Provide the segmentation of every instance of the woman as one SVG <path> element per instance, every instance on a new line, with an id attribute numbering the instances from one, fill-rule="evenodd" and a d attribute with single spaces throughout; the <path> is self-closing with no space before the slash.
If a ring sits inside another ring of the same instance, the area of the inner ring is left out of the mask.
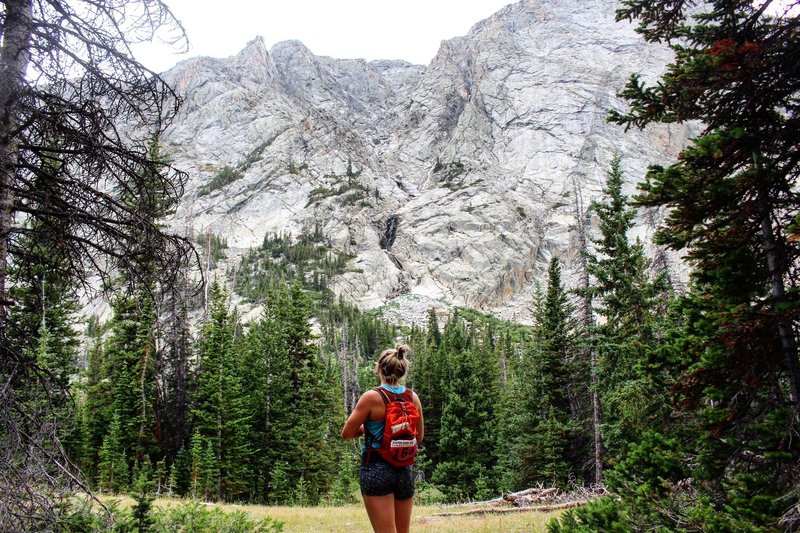
<path id="1" fill-rule="evenodd" d="M 368 432 L 365 444 L 362 448 L 362 460 L 359 477 L 362 496 L 373 530 L 377 533 L 407 533 L 409 529 L 413 504 L 414 484 L 412 466 L 398 467 L 393 466 L 380 457 L 379 453 L 372 453 L 369 448 L 379 448 L 383 433 L 386 414 L 386 406 L 382 394 L 372 388 L 363 394 L 345 424 L 341 434 L 344 439 L 353 439 Z M 410 350 L 406 345 L 399 345 L 394 349 L 389 349 L 382 352 L 376 364 L 376 372 L 380 380 L 380 387 L 396 395 L 404 394 L 406 388 L 398 382 L 406 375 L 409 363 L 406 357 Z M 416 438 L 418 443 L 422 441 L 424 434 L 424 427 L 421 403 L 415 392 L 411 391 L 412 401 L 419 413 Z"/>

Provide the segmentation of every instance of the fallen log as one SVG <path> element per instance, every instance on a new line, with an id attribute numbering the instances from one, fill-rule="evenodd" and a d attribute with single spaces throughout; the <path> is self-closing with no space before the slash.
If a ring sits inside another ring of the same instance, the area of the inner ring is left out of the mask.
<path id="1" fill-rule="evenodd" d="M 518 499 L 532 494 L 536 494 L 542 496 L 557 492 L 558 488 L 551 488 L 545 489 L 542 487 L 534 487 L 511 493 L 505 494 L 502 496 L 488 500 L 461 503 L 452 505 L 458 507 L 463 506 L 486 505 L 490 505 L 501 504 L 505 502 L 514 502 Z"/>
<path id="2" fill-rule="evenodd" d="M 535 502 L 540 502 L 552 500 L 551 496 L 556 496 L 558 492 L 558 488 L 549 488 L 551 489 L 546 489 L 539 492 L 528 495 L 520 496 L 513 499 L 509 498 L 505 498 L 506 501 L 510 501 L 516 506 L 528 506 Z"/>
<path id="3" fill-rule="evenodd" d="M 508 508 L 486 507 L 464 511 L 432 514 L 431 516 L 460 516 L 482 514 L 493 514 L 516 513 L 537 511 L 542 512 L 548 512 L 568 509 L 585 505 L 589 503 L 588 499 L 580 501 L 576 501 L 550 505 Z"/>
<path id="4" fill-rule="evenodd" d="M 541 487 L 533 487 L 535 488 L 530 488 L 520 491 L 503 495 L 502 498 L 507 501 L 512 501 L 520 497 L 529 495 L 534 493 L 538 493 L 543 490 Z"/>

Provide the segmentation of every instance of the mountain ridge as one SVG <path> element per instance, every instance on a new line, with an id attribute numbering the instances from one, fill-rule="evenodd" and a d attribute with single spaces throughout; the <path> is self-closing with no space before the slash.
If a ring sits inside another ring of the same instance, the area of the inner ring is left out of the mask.
<path id="1" fill-rule="evenodd" d="M 573 225 L 577 193 L 585 205 L 599 196 L 613 152 L 622 152 L 629 190 L 650 163 L 665 163 L 675 157 L 693 131 L 691 126 L 658 126 L 642 131 L 626 131 L 606 123 L 607 110 L 624 106 L 616 95 L 632 71 L 650 80 L 659 74 L 670 54 L 665 48 L 643 42 L 628 23 L 614 23 L 613 0 L 522 0 L 475 24 L 467 35 L 444 41 L 427 67 L 399 61 L 340 60 L 312 54 L 300 41 L 284 41 L 267 50 L 262 38 L 253 39 L 239 54 L 226 59 L 199 58 L 183 61 L 164 76 L 187 100 L 162 140 L 170 157 L 190 174 L 187 193 L 172 224 L 221 235 L 237 250 L 258 245 L 267 232 L 288 231 L 296 235 L 320 224 L 333 248 L 356 256 L 351 271 L 333 281 L 334 290 L 367 309 L 412 300 L 472 307 L 517 320 L 529 319 L 533 292 L 552 254 L 563 258 L 567 280 L 578 256 Z M 225 166 L 240 168 L 241 177 L 219 189 L 200 194 Z M 641 216 L 636 234 L 647 237 L 660 215 Z M 386 247 L 387 226 L 392 224 L 392 246 Z M 673 257 L 673 267 L 680 271 L 680 261 Z"/>

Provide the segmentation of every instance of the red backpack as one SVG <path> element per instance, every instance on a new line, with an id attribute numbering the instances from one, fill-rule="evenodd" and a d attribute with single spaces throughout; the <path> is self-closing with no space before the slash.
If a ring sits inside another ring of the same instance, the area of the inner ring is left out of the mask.
<path id="1" fill-rule="evenodd" d="M 412 400 L 413 396 L 411 389 L 407 388 L 400 394 L 395 394 L 381 387 L 372 388 L 380 394 L 386 407 L 385 424 L 380 448 L 374 449 L 385 461 L 394 466 L 400 467 L 412 465 L 418 452 L 418 446 L 416 438 L 417 432 L 417 424 L 420 417 L 419 412 Z"/>

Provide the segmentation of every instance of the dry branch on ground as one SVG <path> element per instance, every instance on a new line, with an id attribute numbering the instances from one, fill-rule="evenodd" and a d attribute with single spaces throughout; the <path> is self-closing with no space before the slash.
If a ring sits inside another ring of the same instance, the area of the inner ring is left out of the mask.
<path id="1" fill-rule="evenodd" d="M 457 516 L 483 514 L 495 514 L 525 512 L 531 511 L 546 512 L 562 510 L 585 505 L 592 499 L 607 493 L 603 487 L 580 488 L 570 492 L 564 492 L 556 488 L 533 487 L 521 491 L 505 494 L 500 497 L 485 501 L 463 504 L 459 506 L 479 506 L 474 508 L 462 511 L 437 513 L 431 516 Z"/>

